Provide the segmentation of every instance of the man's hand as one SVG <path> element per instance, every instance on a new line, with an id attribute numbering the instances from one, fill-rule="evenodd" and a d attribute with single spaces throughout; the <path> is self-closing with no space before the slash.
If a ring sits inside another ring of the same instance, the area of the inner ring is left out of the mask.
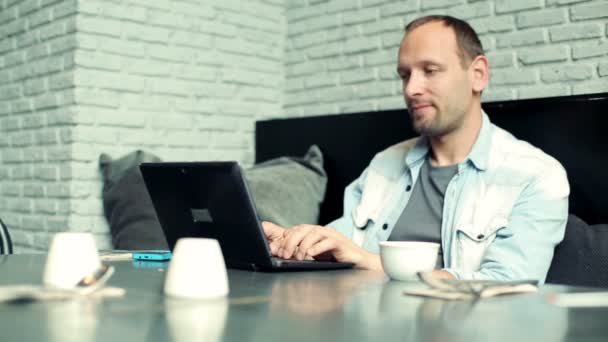
<path id="1" fill-rule="evenodd" d="M 319 260 L 335 260 L 341 262 L 349 262 L 354 263 L 357 268 L 382 270 L 379 256 L 371 253 L 358 246 L 344 235 L 331 228 L 314 225 L 297 225 L 285 231 L 282 243 L 276 255 L 282 258 L 287 259 L 294 258 L 300 260 L 312 258 Z"/>
<path id="2" fill-rule="evenodd" d="M 443 270 L 434 270 L 432 274 L 434 278 L 435 277 L 441 279 L 455 279 L 455 278 L 452 274 L 447 271 Z"/>
<path id="3" fill-rule="evenodd" d="M 281 246 L 285 237 L 286 229 L 271 222 L 263 221 L 262 226 L 267 239 L 271 250 L 271 255 L 278 256 L 277 252 Z"/>

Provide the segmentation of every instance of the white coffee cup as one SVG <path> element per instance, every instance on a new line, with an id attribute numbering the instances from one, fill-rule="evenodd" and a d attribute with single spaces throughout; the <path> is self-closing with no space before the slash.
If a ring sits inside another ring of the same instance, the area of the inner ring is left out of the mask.
<path id="1" fill-rule="evenodd" d="M 386 274 L 392 279 L 403 281 L 413 280 L 417 279 L 416 273 L 421 272 L 432 271 L 436 264 L 440 245 L 438 243 L 411 241 L 385 241 L 380 243 L 380 254 L 382 265 Z"/>
<path id="2" fill-rule="evenodd" d="M 173 251 L 173 256 L 168 269 L 165 281 L 164 290 L 165 294 L 176 297 L 191 298 L 218 298 L 226 296 L 229 291 L 227 274 L 225 264 L 220 246 L 217 240 L 213 239 L 199 238 L 183 238 L 178 240 Z"/>
<path id="3" fill-rule="evenodd" d="M 93 235 L 89 233 L 84 233 L 62 232 L 55 235 L 52 241 L 47 257 L 43 277 L 43 283 L 48 286 L 68 289 L 73 288 L 86 276 L 92 274 L 101 267 L 101 263 L 95 241 Z"/>

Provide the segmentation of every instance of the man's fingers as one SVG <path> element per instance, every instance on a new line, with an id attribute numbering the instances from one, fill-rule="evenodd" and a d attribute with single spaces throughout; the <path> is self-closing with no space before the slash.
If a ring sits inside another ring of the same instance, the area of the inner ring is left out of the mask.
<path id="1" fill-rule="evenodd" d="M 297 225 L 286 231 L 285 237 L 282 244 L 279 256 L 285 259 L 289 259 L 293 257 L 296 251 L 302 240 L 314 227 L 310 225 Z"/>
<path id="2" fill-rule="evenodd" d="M 262 223 L 262 227 L 267 238 L 271 239 L 272 240 L 283 237 L 285 230 L 285 228 L 268 221 L 264 221 L 260 223 Z"/>
<path id="3" fill-rule="evenodd" d="M 262 223 L 262 227 L 267 238 L 270 250 L 273 256 L 279 256 L 278 253 L 281 246 L 283 238 L 285 234 L 286 229 L 271 222 L 263 221 Z"/>
<path id="4" fill-rule="evenodd" d="M 321 240 L 317 243 L 307 249 L 307 256 L 310 256 L 314 258 L 314 257 L 319 255 L 333 250 L 337 248 L 337 244 L 336 240 L 330 238 L 326 238 Z"/>
<path id="5" fill-rule="evenodd" d="M 269 245 L 271 252 L 272 255 L 274 256 L 278 256 L 278 251 L 280 247 L 281 243 L 280 241 L 272 241 L 274 242 L 270 242 Z"/>
<path id="6" fill-rule="evenodd" d="M 296 255 L 296 259 L 300 260 L 304 260 L 309 253 L 308 254 L 308 249 L 323 240 L 327 238 L 327 236 L 322 229 L 314 229 L 309 232 L 302 240 L 299 245 L 299 247 Z"/>

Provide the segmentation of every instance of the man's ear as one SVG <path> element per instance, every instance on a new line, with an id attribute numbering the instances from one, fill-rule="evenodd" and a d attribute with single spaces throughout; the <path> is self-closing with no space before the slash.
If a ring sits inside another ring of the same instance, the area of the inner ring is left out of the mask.
<path id="1" fill-rule="evenodd" d="M 471 68 L 473 75 L 473 91 L 480 93 L 482 91 L 486 88 L 489 82 L 489 62 L 486 56 L 480 55 L 475 58 L 471 64 Z"/>

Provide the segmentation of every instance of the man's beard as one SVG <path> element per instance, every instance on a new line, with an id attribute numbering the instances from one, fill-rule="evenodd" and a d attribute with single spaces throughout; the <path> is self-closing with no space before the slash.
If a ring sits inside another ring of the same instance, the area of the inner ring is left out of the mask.
<path id="1" fill-rule="evenodd" d="M 433 136 L 439 133 L 441 124 L 440 123 L 441 113 L 433 106 L 436 112 L 433 117 L 429 118 L 424 117 L 424 116 L 417 120 L 415 114 L 410 114 L 410 120 L 414 131 L 421 135 Z"/>
<path id="2" fill-rule="evenodd" d="M 456 117 L 452 117 L 453 120 L 447 122 L 441 119 L 445 116 L 434 107 L 436 110 L 435 116 L 429 121 L 422 121 L 417 124 L 415 120 L 410 116 L 412 127 L 418 134 L 430 137 L 437 137 L 444 136 L 456 130 L 462 126 L 464 119 L 464 115 L 460 115 Z"/>

